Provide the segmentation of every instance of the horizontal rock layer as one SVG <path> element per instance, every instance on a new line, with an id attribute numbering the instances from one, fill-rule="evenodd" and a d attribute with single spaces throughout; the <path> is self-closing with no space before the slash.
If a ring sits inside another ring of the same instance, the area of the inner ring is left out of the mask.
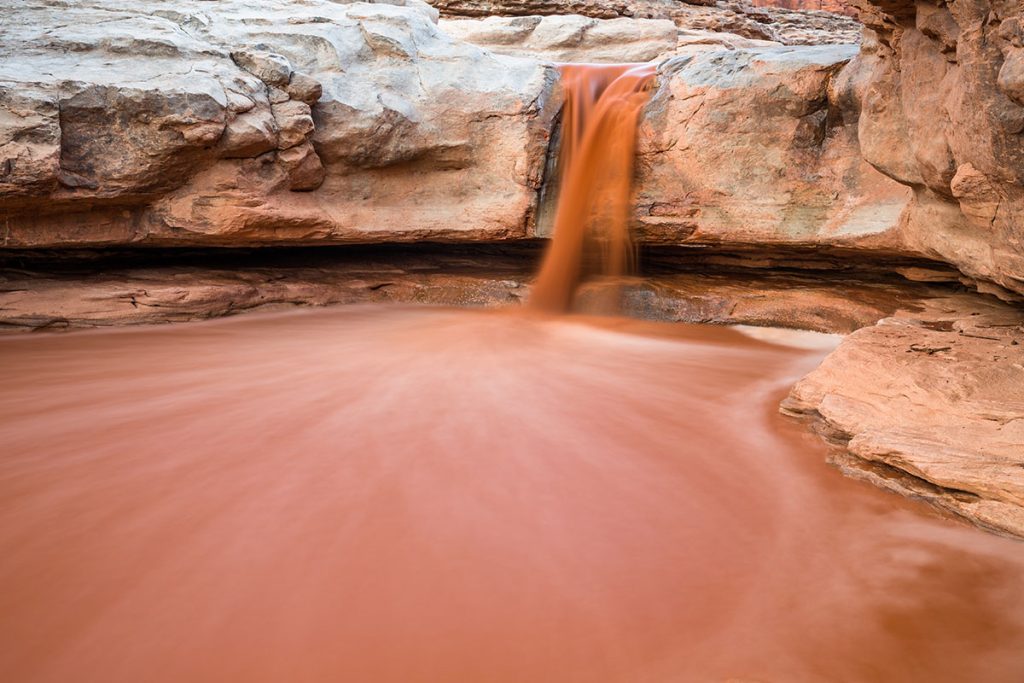
<path id="1" fill-rule="evenodd" d="M 621 18 L 672 20 L 680 29 L 729 33 L 752 39 L 767 40 L 793 45 L 811 45 L 853 43 L 859 42 L 861 27 L 854 19 L 827 12 L 791 11 L 774 7 L 757 7 L 743 0 L 580 0 L 429 0 L 445 17 L 468 17 L 578 15 L 598 19 Z"/>
<path id="2" fill-rule="evenodd" d="M 760 7 L 773 7 L 794 10 L 809 10 L 835 12 L 855 16 L 857 11 L 848 0 L 750 0 L 752 5 Z"/>
<path id="3" fill-rule="evenodd" d="M 777 42 L 748 38 L 732 33 L 708 30 L 679 28 L 671 19 L 620 18 L 605 20 L 578 15 L 551 15 L 547 16 L 495 16 L 482 19 L 450 18 L 440 20 L 440 26 L 446 33 L 498 54 L 539 59 L 563 63 L 621 63 L 659 61 L 675 56 L 713 50 L 779 46 Z"/>
<path id="4" fill-rule="evenodd" d="M 527 299 L 544 245 L 538 241 L 514 245 L 425 245 L 300 249 L 149 250 L 76 252 L 74 259 L 55 253 L 28 253 L 0 262 L 0 331 L 57 330 L 99 326 L 189 321 L 275 306 L 310 306 L 370 302 L 396 302 L 472 306 L 515 305 Z M 641 276 L 612 280 L 596 280 L 585 285 L 578 302 L 582 312 L 608 300 L 608 288 L 621 286 L 623 307 L 630 315 L 656 321 L 777 326 L 845 334 L 892 315 L 912 302 L 934 298 L 947 292 L 956 274 L 934 270 L 926 264 L 887 264 L 888 272 L 876 268 L 879 264 L 845 256 L 778 252 L 768 264 L 744 254 L 709 254 L 676 248 L 644 250 Z M 921 282 L 893 275 L 891 269 L 908 268 L 908 275 L 937 282 Z M 781 264 L 812 269 L 801 273 L 780 271 Z M 831 265 L 828 258 L 838 258 L 842 263 Z"/>
<path id="5" fill-rule="evenodd" d="M 844 447 L 837 455 L 838 463 L 846 472 L 907 495 L 922 498 L 993 530 L 1024 537 L 1024 385 L 1024 310 L 969 295 L 957 294 L 921 301 L 917 305 L 852 334 L 818 368 L 796 385 L 783 407 L 787 412 L 815 417 L 828 436 Z"/>

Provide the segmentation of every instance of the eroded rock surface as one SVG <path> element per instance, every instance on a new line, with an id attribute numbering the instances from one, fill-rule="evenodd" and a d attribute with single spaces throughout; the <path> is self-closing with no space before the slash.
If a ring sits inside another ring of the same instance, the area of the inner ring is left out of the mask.
<path id="1" fill-rule="evenodd" d="M 0 268 L 0 331 L 50 330 L 187 321 L 234 314 L 258 308 L 384 302 L 477 306 L 515 305 L 527 300 L 542 245 L 532 244 L 514 248 L 480 247 L 323 249 L 177 253 L 164 251 L 151 254 L 128 252 L 113 256 L 91 253 L 92 260 L 23 261 Z M 578 300 L 580 312 L 593 311 L 609 301 L 609 288 L 618 287 L 624 313 L 654 321 L 774 326 L 834 333 L 850 332 L 948 292 L 948 285 L 917 282 L 866 268 L 865 262 L 845 260 L 849 268 L 841 277 L 830 277 L 823 271 L 802 274 L 739 266 L 745 262 L 741 254 L 721 265 L 707 262 L 701 254 L 672 252 L 645 256 L 644 275 L 610 281 L 595 281 L 585 287 Z M 946 284 L 953 275 L 936 271 L 933 277 Z M 827 267 L 820 259 L 807 266 Z"/>
<path id="2" fill-rule="evenodd" d="M 856 10 L 848 0 L 750 0 L 752 5 L 762 7 L 773 7 L 794 10 L 809 10 L 833 12 L 856 16 Z"/>
<path id="3" fill-rule="evenodd" d="M 840 245 L 894 252 L 908 252 L 901 235 L 902 217 L 912 192 L 863 162 L 858 151 L 857 108 L 846 100 L 841 74 L 857 48 L 828 46 L 813 48 L 772 48 L 710 52 L 672 60 L 662 66 L 663 87 L 654 97 L 641 130 L 641 155 L 637 221 L 643 240 L 697 244 Z"/>
<path id="4" fill-rule="evenodd" d="M 851 18 L 825 11 L 793 11 L 776 7 L 756 7 L 745 0 L 581 0 L 559 1 L 537 0 L 429 0 L 445 17 L 468 17 L 569 15 L 573 14 L 603 20 L 621 18 L 671 20 L 682 30 L 733 34 L 752 39 L 773 41 L 789 45 L 811 45 L 856 43 L 860 41 L 861 25 Z"/>
<path id="5" fill-rule="evenodd" d="M 479 20 L 471 19 L 447 19 L 440 22 L 442 29 L 449 34 L 497 53 L 560 62 L 645 62 L 657 59 L 674 51 L 678 41 L 678 29 L 673 22 L 666 20 L 619 18 L 604 20 L 578 15 L 551 15 L 514 17 L 494 16 Z"/>
<path id="6" fill-rule="evenodd" d="M 927 300 L 918 311 L 905 311 L 851 334 L 819 367 L 795 386 L 784 407 L 787 412 L 815 417 L 832 439 L 844 447 L 837 455 L 838 464 L 848 473 L 908 495 L 921 497 L 988 528 L 1024 538 L 1024 310 L 992 300 L 961 294 Z"/>
<path id="7" fill-rule="evenodd" d="M 1010 290 L 1024 291 L 1024 4 L 1008 0 L 920 1 L 906 0 L 857 0 L 868 36 L 860 55 L 849 68 L 849 80 L 856 82 L 863 104 L 859 125 L 860 150 L 870 164 L 913 190 L 914 199 L 905 218 L 907 241 L 922 252 L 955 264 L 971 276 L 997 282 Z"/>
<path id="8" fill-rule="evenodd" d="M 57 0 L 7 1 L 0 34 L 0 245 L 8 247 L 142 243 L 181 244 L 246 244 L 312 242 L 432 239 L 499 239 L 525 236 L 532 220 L 553 114 L 554 71 L 543 63 L 503 58 L 451 39 L 436 27 L 437 11 L 417 0 L 372 4 L 328 1 L 251 3 L 184 0 L 171 5 L 153 0 L 119 8 L 98 0 L 68 3 Z"/>

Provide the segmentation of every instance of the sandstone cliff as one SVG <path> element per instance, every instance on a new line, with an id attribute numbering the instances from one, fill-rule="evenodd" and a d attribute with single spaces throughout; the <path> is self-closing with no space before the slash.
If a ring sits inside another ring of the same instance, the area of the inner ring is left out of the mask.
<path id="1" fill-rule="evenodd" d="M 861 104 L 859 127 L 860 149 L 865 159 L 881 172 L 912 189 L 914 199 L 904 218 L 906 239 L 913 250 L 952 263 L 974 278 L 993 281 L 1013 291 L 1024 292 L 1024 6 L 1015 0 L 960 0 L 956 1 L 857 0 L 868 29 L 866 43 L 844 76 Z"/>
<path id="2" fill-rule="evenodd" d="M 437 27 L 437 11 L 416 0 L 400 5 L 275 1 L 254 12 L 242 3 L 183 0 L 171 10 L 161 2 L 114 10 L 95 0 L 66 7 L 54 0 L 24 2 L 2 27 L 0 78 L 0 212 L 5 248 L 123 245 L 250 245 L 431 240 L 501 240 L 531 237 L 559 103 L 555 71 L 537 60 L 506 58 L 451 38 Z M 860 163 L 853 124 L 829 89 L 853 48 L 791 49 L 717 33 L 725 37 L 685 44 L 697 54 L 670 62 L 661 70 L 661 89 L 642 129 L 641 229 L 651 242 L 858 244 L 896 249 L 890 235 L 906 190 Z M 577 17 L 525 17 L 532 36 L 551 20 L 550 36 L 576 35 L 583 26 L 595 47 L 608 42 L 615 56 L 631 49 L 679 51 L 679 33 L 670 21 L 646 19 L 601 20 Z M 636 25 L 651 27 L 636 43 L 624 39 Z M 496 27 L 501 37 L 520 29 L 506 24 Z"/>
<path id="3" fill-rule="evenodd" d="M 645 240 L 699 245 L 843 246 L 907 253 L 902 237 L 901 219 L 911 192 L 867 165 L 860 157 L 857 141 L 857 110 L 847 101 L 842 74 L 857 48 L 849 47 L 773 48 L 709 52 L 668 62 L 662 68 L 665 83 L 652 102 L 641 135 L 641 167 L 638 200 L 638 230 Z"/>

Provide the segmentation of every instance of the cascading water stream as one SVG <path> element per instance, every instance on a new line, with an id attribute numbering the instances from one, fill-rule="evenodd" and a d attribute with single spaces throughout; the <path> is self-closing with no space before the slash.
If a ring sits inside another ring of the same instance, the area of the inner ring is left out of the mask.
<path id="1" fill-rule="evenodd" d="M 649 99 L 657 68 L 650 64 L 603 65 L 569 64 L 560 67 L 565 100 L 562 118 L 562 135 L 558 161 L 558 199 L 554 225 L 554 236 L 535 282 L 529 303 L 534 310 L 556 313 L 566 312 L 570 308 L 575 290 L 582 274 L 587 243 L 599 243 L 604 275 L 623 275 L 629 259 L 629 233 L 637 123 Z"/>

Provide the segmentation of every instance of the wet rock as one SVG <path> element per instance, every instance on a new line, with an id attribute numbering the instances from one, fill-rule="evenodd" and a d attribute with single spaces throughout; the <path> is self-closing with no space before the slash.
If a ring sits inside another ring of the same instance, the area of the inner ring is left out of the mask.
<path id="1" fill-rule="evenodd" d="M 541 245 L 512 249 L 432 248 L 420 245 L 402 250 L 303 250 L 295 255 L 286 250 L 243 251 L 237 258 L 221 253 L 162 254 L 165 262 L 143 263 L 146 255 L 127 253 L 118 261 L 24 264 L 18 269 L 0 269 L 0 330 L 55 329 L 192 320 L 238 313 L 256 307 L 280 304 L 312 306 L 380 301 L 483 305 L 515 304 L 527 299 Z M 706 254 L 664 254 L 662 264 L 650 263 L 650 275 L 586 284 L 579 300 L 584 311 L 593 299 L 606 301 L 609 288 L 622 286 L 622 307 L 629 315 L 653 321 L 774 326 L 845 334 L 949 293 L 946 286 L 915 282 L 854 265 L 839 278 L 708 262 Z M 919 269 L 918 277 L 948 283 L 950 274 Z"/>

